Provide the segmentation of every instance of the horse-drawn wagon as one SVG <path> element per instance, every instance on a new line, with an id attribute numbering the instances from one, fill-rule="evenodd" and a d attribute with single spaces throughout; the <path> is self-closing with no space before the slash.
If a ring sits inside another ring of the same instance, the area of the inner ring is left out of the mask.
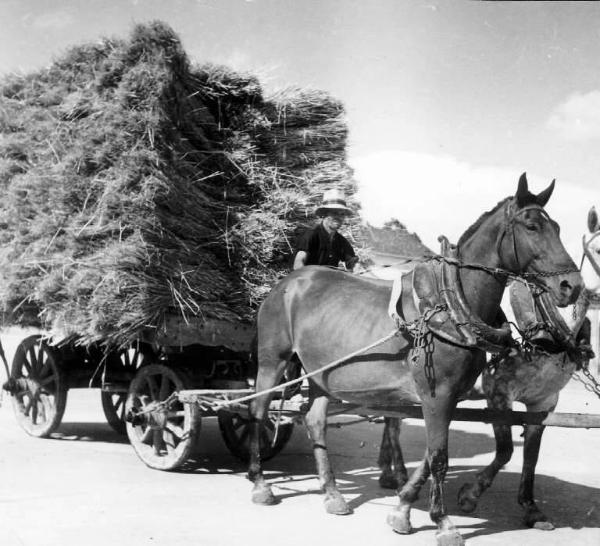
<path id="1" fill-rule="evenodd" d="M 150 467 L 163 470 L 173 469 L 185 463 L 199 440 L 202 417 L 217 416 L 224 443 L 236 457 L 248 459 L 246 420 L 243 411 L 213 411 L 208 408 L 174 399 L 175 394 L 185 390 L 224 391 L 234 394 L 250 392 L 256 372 L 251 357 L 254 328 L 249 323 L 194 319 L 185 321 L 181 317 L 171 316 L 166 319 L 162 328 L 142 336 L 128 347 L 107 352 L 98 345 L 80 345 L 73 336 L 57 341 L 41 334 L 29 335 L 18 344 L 10 370 L 10 379 L 6 387 L 10 391 L 17 422 L 30 435 L 42 438 L 49 437 L 60 425 L 66 406 L 69 390 L 79 388 L 99 388 L 102 406 L 107 422 L 117 433 L 126 433 L 137 454 Z M 263 458 L 268 459 L 277 454 L 289 440 L 294 426 L 292 419 L 268 423 L 261 440 Z M 168 398 L 168 409 L 164 403 Z"/>

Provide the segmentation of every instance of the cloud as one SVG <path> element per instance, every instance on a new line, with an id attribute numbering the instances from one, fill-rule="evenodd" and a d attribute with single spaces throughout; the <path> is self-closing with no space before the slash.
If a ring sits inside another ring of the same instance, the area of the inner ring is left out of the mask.
<path id="1" fill-rule="evenodd" d="M 350 159 L 359 185 L 358 199 L 361 203 L 363 217 L 372 224 L 379 225 L 394 216 L 406 225 L 409 230 L 417 233 L 426 245 L 435 251 L 439 250 L 438 236 L 443 233 L 455 244 L 463 232 L 484 212 L 490 210 L 501 200 L 515 193 L 520 172 L 512 169 L 487 166 L 474 166 L 451 157 L 400 151 L 383 151 Z M 559 180 L 547 208 L 549 213 L 561 226 L 561 235 L 567 249 L 577 262 L 581 255 L 581 237 L 586 229 L 587 213 L 592 205 L 600 206 L 600 190 L 592 190 Z M 527 176 L 530 190 L 537 194 L 548 186 L 550 179 L 528 172 Z"/>
<path id="2" fill-rule="evenodd" d="M 45 13 L 31 18 L 31 26 L 36 29 L 41 30 L 60 30 L 72 25 L 74 22 L 74 17 L 69 13 L 63 10 Z"/>
<path id="3" fill-rule="evenodd" d="M 600 91 L 596 90 L 585 94 L 576 93 L 567 98 L 565 102 L 557 106 L 547 122 L 548 127 L 556 131 L 564 138 L 568 140 L 580 141 L 600 138 Z"/>

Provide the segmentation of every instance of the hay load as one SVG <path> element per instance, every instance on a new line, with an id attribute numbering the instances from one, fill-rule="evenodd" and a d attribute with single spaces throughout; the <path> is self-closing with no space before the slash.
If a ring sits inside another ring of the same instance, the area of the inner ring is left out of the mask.
<path id="1" fill-rule="evenodd" d="M 106 39 L 96 43 L 74 47 L 48 68 L 25 76 L 6 76 L 0 86 L 0 298 L 3 325 L 32 325 L 79 336 L 81 343 L 128 344 L 141 330 L 160 328 L 166 315 L 248 321 L 274 281 L 288 270 L 292 240 L 300 228 L 312 222 L 311 211 L 324 189 L 336 185 L 352 195 L 356 189 L 345 159 L 346 128 L 341 104 L 324 93 L 291 88 L 266 98 L 256 77 L 209 65 L 192 66 L 174 32 L 161 22 L 136 26 L 129 40 Z"/>

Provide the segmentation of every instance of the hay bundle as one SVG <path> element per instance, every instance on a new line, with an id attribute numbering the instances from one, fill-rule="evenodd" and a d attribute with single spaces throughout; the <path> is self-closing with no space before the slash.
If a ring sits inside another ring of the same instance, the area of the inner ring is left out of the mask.
<path id="1" fill-rule="evenodd" d="M 301 227 L 313 221 L 308 216 L 325 187 L 340 185 L 351 194 L 354 189 L 344 155 L 346 132 L 341 104 L 324 94 L 290 90 L 265 99 L 256 77 L 209 65 L 191 66 L 174 31 L 160 22 L 135 26 L 130 40 L 108 40 L 73 48 L 47 69 L 29 75 L 6 77 L 0 87 L 0 296 L 3 324 L 34 325 L 79 335 L 82 342 L 128 343 L 143 329 L 160 327 L 166 314 L 248 321 L 272 283 L 288 269 L 292 239 Z"/>

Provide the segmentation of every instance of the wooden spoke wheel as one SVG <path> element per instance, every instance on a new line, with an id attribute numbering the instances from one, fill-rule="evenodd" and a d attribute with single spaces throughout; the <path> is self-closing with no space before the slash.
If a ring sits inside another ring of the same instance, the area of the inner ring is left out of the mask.
<path id="1" fill-rule="evenodd" d="M 60 365 L 60 353 L 54 349 L 39 335 L 33 335 L 23 340 L 17 347 L 11 367 L 11 378 L 17 381 L 18 387 L 12 398 L 13 406 L 18 424 L 29 434 L 36 437 L 47 437 L 59 426 L 66 407 L 67 393 L 67 387 L 65 374 Z"/>
<path id="2" fill-rule="evenodd" d="M 200 426 L 201 419 L 198 406 L 191 404 L 184 404 L 178 401 L 170 403 L 167 408 L 163 403 L 173 392 L 184 389 L 189 383 L 182 372 L 161 364 L 150 364 L 140 368 L 130 386 L 126 404 L 126 410 L 128 417 L 126 428 L 129 440 L 140 459 L 149 467 L 161 470 L 172 470 L 186 462 L 192 452 Z"/>
<path id="3" fill-rule="evenodd" d="M 156 361 L 156 355 L 150 345 L 137 342 L 128 347 L 120 350 L 109 355 L 109 360 L 110 370 L 108 378 L 110 382 L 110 374 L 115 375 L 122 380 L 124 377 L 128 384 L 133 378 L 138 368 L 149 364 Z M 126 434 L 125 409 L 127 398 L 127 390 L 110 390 L 110 386 L 109 389 L 101 391 L 101 399 L 103 411 L 109 425 L 118 433 L 124 435 Z"/>
<path id="4" fill-rule="evenodd" d="M 250 438 L 250 421 L 243 415 L 220 410 L 218 414 L 218 421 L 223 440 L 232 454 L 244 462 L 248 462 L 250 458 L 249 442 Z M 262 461 L 269 460 L 280 452 L 290 440 L 295 424 L 288 418 L 283 418 L 278 425 L 276 416 L 271 415 L 265 421 L 260 433 L 260 455 Z M 287 367 L 280 382 L 283 383 L 300 377 L 302 371 L 301 362 L 294 360 Z M 300 392 L 301 384 L 299 383 L 289 387 L 282 393 L 276 393 L 272 398 L 279 401 L 283 395 L 288 399 Z"/>
<path id="5" fill-rule="evenodd" d="M 250 458 L 250 420 L 242 415 L 221 410 L 218 414 L 218 422 L 223 439 L 227 447 L 232 454 L 244 462 L 248 462 Z M 265 421 L 260 434 L 260 456 L 262 461 L 267 461 L 276 455 L 283 449 L 290 439 L 294 428 L 294 422 L 282 420 L 277 428 L 276 417 L 269 417 Z"/>

